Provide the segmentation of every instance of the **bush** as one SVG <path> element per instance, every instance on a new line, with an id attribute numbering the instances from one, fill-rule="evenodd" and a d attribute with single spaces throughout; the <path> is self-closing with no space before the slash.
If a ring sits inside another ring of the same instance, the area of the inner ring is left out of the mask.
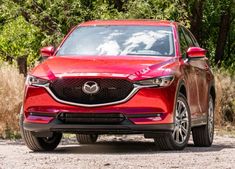
<path id="1" fill-rule="evenodd" d="M 220 69 L 222 70 L 218 70 L 213 74 L 215 74 L 216 86 L 216 93 L 217 97 L 216 106 L 216 114 L 215 118 L 216 120 L 216 124 L 222 126 L 230 124 L 235 125 L 235 76 L 227 71 Z"/>
<path id="2" fill-rule="evenodd" d="M 23 97 L 23 93 L 24 77 L 18 73 L 18 70 L 13 66 L 8 65 L 0 62 L 0 92 L 0 137 L 5 138 L 11 138 L 16 136 L 19 134 L 18 117 L 19 111 L 22 103 Z"/>
<path id="3" fill-rule="evenodd" d="M 3 60 L 8 60 L 5 58 L 10 57 L 15 59 L 18 57 L 26 57 L 27 55 L 28 63 L 33 64 L 36 59 L 38 55 L 38 50 L 41 44 L 41 35 L 39 29 L 31 24 L 27 23 L 23 17 L 19 17 L 14 20 L 5 24 L 0 32 L 0 52 Z"/>

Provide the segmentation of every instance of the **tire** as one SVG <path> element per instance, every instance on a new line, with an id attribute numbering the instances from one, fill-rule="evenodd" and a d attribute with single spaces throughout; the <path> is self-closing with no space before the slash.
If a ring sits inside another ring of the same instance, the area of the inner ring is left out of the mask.
<path id="1" fill-rule="evenodd" d="M 190 135 L 191 127 L 191 115 L 190 110 L 188 105 L 187 100 L 183 94 L 179 93 L 179 95 L 178 95 L 175 107 L 175 121 L 174 119 L 175 126 L 173 131 L 169 133 L 157 135 L 156 139 L 155 137 L 154 140 L 156 146 L 162 150 L 181 150 L 185 148 L 187 146 Z"/>
<path id="2" fill-rule="evenodd" d="M 76 134 L 77 141 L 81 144 L 93 144 L 97 141 L 98 137 L 98 135 L 96 134 Z"/>
<path id="3" fill-rule="evenodd" d="M 23 127 L 23 124 L 24 116 L 22 112 L 20 115 L 20 127 L 21 135 L 24 141 L 24 142 L 28 148 L 34 151 L 51 151 L 55 149 L 58 145 L 59 144 L 62 137 L 62 133 L 53 133 L 53 136 L 49 138 L 42 137 L 38 137 L 34 136 L 32 132 L 30 131 L 25 130 Z"/>
<path id="4" fill-rule="evenodd" d="M 211 95 L 209 97 L 208 111 L 207 116 L 207 123 L 206 125 L 192 128 L 192 133 L 194 145 L 198 147 L 210 147 L 212 145 L 214 136 L 214 101 Z"/>

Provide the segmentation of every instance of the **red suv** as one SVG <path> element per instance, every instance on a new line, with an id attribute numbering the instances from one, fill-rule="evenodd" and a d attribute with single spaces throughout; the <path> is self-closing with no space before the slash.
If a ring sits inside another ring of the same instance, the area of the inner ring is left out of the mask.
<path id="1" fill-rule="evenodd" d="M 214 78 L 209 65 L 205 50 L 200 48 L 196 40 L 189 30 L 178 23 L 169 21 L 139 20 L 108 20 L 106 21 L 93 21 L 82 23 L 70 31 L 57 49 L 50 47 L 41 48 L 41 55 L 46 58 L 44 62 L 34 68 L 29 74 L 26 81 L 24 100 L 20 115 L 20 123 L 22 135 L 27 146 L 34 151 L 46 151 L 55 149 L 59 143 L 63 133 L 75 133 L 80 144 L 88 144 L 95 143 L 99 134 L 142 134 L 147 138 L 153 138 L 159 148 L 165 150 L 181 150 L 187 145 L 191 130 L 195 146 L 210 146 L 213 140 L 214 126 L 214 113 L 215 93 Z"/>

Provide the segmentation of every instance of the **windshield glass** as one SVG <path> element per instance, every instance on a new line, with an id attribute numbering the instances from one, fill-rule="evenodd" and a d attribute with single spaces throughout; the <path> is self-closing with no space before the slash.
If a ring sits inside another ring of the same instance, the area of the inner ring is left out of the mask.
<path id="1" fill-rule="evenodd" d="M 90 26 L 88 27 L 79 27 L 73 31 L 64 43 L 57 53 L 58 56 L 73 55 L 73 56 L 90 55 L 114 56 L 121 55 L 136 55 L 159 56 L 175 56 L 172 27 L 168 26 Z"/>

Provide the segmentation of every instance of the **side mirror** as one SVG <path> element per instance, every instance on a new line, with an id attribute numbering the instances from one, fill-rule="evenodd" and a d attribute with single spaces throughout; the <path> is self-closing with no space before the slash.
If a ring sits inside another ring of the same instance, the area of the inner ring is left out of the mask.
<path id="1" fill-rule="evenodd" d="M 191 47 L 189 48 L 188 48 L 187 52 L 187 56 L 190 58 L 201 58 L 206 56 L 206 52 L 208 52 L 204 49 L 199 47 Z"/>
<path id="2" fill-rule="evenodd" d="M 52 46 L 47 46 L 49 47 L 44 47 L 40 49 L 40 53 L 43 58 L 47 58 L 51 56 L 53 56 L 54 52 L 55 52 L 55 48 Z"/>

